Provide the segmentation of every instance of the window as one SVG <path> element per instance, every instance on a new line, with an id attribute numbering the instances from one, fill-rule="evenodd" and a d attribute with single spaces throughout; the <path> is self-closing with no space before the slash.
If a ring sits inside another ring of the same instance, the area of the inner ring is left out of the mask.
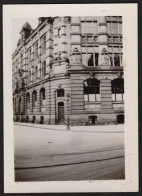
<path id="1" fill-rule="evenodd" d="M 42 88 L 40 91 L 41 102 L 41 106 L 45 105 L 45 88 Z"/>
<path id="2" fill-rule="evenodd" d="M 120 66 L 120 58 L 118 54 L 115 54 L 114 57 L 114 65 L 116 66 Z"/>
<path id="3" fill-rule="evenodd" d="M 94 66 L 93 58 L 93 54 L 91 54 L 88 60 L 88 66 Z"/>
<path id="4" fill-rule="evenodd" d="M 21 54 L 21 66 L 23 66 L 23 54 Z"/>
<path id="5" fill-rule="evenodd" d="M 30 106 L 30 94 L 28 93 L 26 94 L 26 98 L 27 108 L 31 107 Z"/>
<path id="6" fill-rule="evenodd" d="M 58 89 L 57 92 L 57 97 L 64 97 L 64 90 L 62 89 Z"/>
<path id="7" fill-rule="evenodd" d="M 100 94 L 99 96 L 100 92 L 100 81 L 96 79 L 89 79 L 85 81 L 84 82 L 84 101 L 90 102 L 93 101 L 100 101 Z"/>
<path id="8" fill-rule="evenodd" d="M 21 113 L 21 96 L 19 99 L 19 113 Z"/>
<path id="9" fill-rule="evenodd" d="M 89 119 L 89 124 L 92 125 L 93 124 L 97 124 L 97 116 L 92 115 L 92 116 L 87 117 L 89 118 L 88 121 Z"/>
<path id="10" fill-rule="evenodd" d="M 123 124 L 124 122 L 124 115 L 117 115 L 117 123 L 119 124 Z"/>
<path id="11" fill-rule="evenodd" d="M 29 48 L 28 51 L 28 63 L 32 62 L 31 61 L 31 48 Z"/>
<path id="12" fill-rule="evenodd" d="M 116 79 L 115 79 L 111 81 L 112 91 L 112 100 L 115 101 L 123 101 L 124 99 L 124 79 L 120 78 Z"/>
<path id="13" fill-rule="evenodd" d="M 45 77 L 46 73 L 46 61 L 42 62 L 41 74 L 41 78 L 44 77 Z"/>
<path id="14" fill-rule="evenodd" d="M 38 42 L 36 42 L 34 46 L 35 51 L 34 56 L 36 59 L 38 56 Z"/>
<path id="15" fill-rule="evenodd" d="M 38 77 L 38 66 L 36 66 L 35 69 L 35 74 L 34 72 L 35 78 L 36 81 Z"/>
<path id="16" fill-rule="evenodd" d="M 82 47 L 82 59 L 83 65 L 88 66 L 98 66 L 98 59 L 99 57 L 98 48 L 93 46 L 84 46 L 86 47 Z"/>
<path id="17" fill-rule="evenodd" d="M 46 35 L 43 35 L 41 39 L 41 49 L 43 53 L 46 49 Z"/>
<path id="18" fill-rule="evenodd" d="M 58 35 L 60 38 L 61 34 L 61 28 L 58 28 Z"/>
<path id="19" fill-rule="evenodd" d="M 36 105 L 37 97 L 37 92 L 34 90 L 32 95 L 33 107 L 37 106 Z"/>
<path id="20" fill-rule="evenodd" d="M 29 78 L 28 82 L 30 83 L 32 80 L 32 73 L 30 69 L 29 74 Z"/>
<path id="21" fill-rule="evenodd" d="M 95 53 L 95 66 L 98 66 L 98 63 L 99 53 Z"/>
<path id="22" fill-rule="evenodd" d="M 110 66 L 121 66 L 124 64 L 122 62 L 123 50 L 122 46 L 109 46 L 108 49 L 109 56 Z"/>
<path id="23" fill-rule="evenodd" d="M 107 30 L 108 34 L 122 34 L 122 17 L 116 16 L 117 17 L 112 16 L 111 17 L 107 17 Z"/>
<path id="24" fill-rule="evenodd" d="M 98 32 L 98 30 L 97 21 L 92 21 L 94 20 L 90 21 L 82 21 L 81 24 L 81 34 L 97 34 Z"/>

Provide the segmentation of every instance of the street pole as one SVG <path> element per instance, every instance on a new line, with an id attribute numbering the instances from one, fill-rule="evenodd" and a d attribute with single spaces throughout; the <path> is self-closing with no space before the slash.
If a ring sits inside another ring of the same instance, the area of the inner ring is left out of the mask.
<path id="1" fill-rule="evenodd" d="M 70 130 L 70 125 L 69 112 L 69 102 L 70 94 L 68 93 L 66 94 L 67 98 L 67 125 L 66 130 Z"/>

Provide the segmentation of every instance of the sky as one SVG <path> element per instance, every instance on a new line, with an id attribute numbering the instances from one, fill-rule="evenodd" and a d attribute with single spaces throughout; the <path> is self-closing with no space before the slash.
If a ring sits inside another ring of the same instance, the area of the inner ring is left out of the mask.
<path id="1" fill-rule="evenodd" d="M 16 19 L 12 19 L 12 40 L 11 38 L 12 42 L 12 53 L 14 52 L 17 46 L 18 41 L 20 37 L 20 34 L 19 34 L 24 24 L 27 22 L 30 24 L 33 29 L 35 29 L 37 27 L 38 23 L 38 18 L 20 18 Z"/>

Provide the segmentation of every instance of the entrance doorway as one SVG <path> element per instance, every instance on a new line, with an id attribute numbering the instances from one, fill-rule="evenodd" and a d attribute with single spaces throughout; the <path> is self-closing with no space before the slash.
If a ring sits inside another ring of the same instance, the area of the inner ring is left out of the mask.
<path id="1" fill-rule="evenodd" d="M 123 124 L 124 122 L 124 115 L 117 115 L 117 123 L 119 124 Z"/>
<path id="2" fill-rule="evenodd" d="M 58 105 L 58 123 L 60 124 L 64 124 L 64 103 L 63 102 L 59 102 Z"/>

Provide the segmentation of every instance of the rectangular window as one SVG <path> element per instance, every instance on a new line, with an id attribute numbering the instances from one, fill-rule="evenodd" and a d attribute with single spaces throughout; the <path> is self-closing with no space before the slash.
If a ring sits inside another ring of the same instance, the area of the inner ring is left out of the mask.
<path id="1" fill-rule="evenodd" d="M 21 54 L 21 66 L 23 66 L 23 54 Z"/>
<path id="2" fill-rule="evenodd" d="M 99 66 L 98 65 L 99 53 L 95 53 L 95 66 Z"/>
<path id="3" fill-rule="evenodd" d="M 46 35 L 43 35 L 41 39 L 41 47 L 43 53 L 46 49 Z"/>
<path id="4" fill-rule="evenodd" d="M 122 34 L 122 17 L 107 17 L 107 33 L 110 34 Z"/>
<path id="5" fill-rule="evenodd" d="M 97 34 L 98 30 L 97 22 L 92 20 L 93 21 L 82 21 L 81 24 L 81 34 Z"/>
<path id="6" fill-rule="evenodd" d="M 36 42 L 34 46 L 35 51 L 34 56 L 36 59 L 38 56 L 38 42 Z"/>
<path id="7" fill-rule="evenodd" d="M 43 62 L 42 62 L 41 75 L 41 77 L 45 77 L 46 73 L 46 61 L 45 61 Z"/>
<path id="8" fill-rule="evenodd" d="M 35 81 L 38 77 L 38 66 L 36 66 L 35 69 Z"/>
<path id="9" fill-rule="evenodd" d="M 30 69 L 29 74 L 29 84 L 32 80 L 32 74 Z"/>
<path id="10" fill-rule="evenodd" d="M 32 62 L 31 61 L 31 48 L 29 48 L 28 51 L 28 63 Z"/>

